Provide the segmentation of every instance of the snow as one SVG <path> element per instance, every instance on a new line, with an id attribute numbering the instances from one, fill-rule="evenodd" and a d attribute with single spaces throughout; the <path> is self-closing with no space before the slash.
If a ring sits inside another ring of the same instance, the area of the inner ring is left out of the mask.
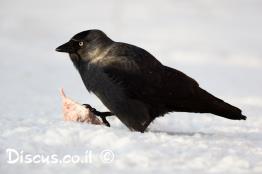
<path id="1" fill-rule="evenodd" d="M 261 30 L 262 2 L 258 0 L 194 0 L 184 1 L 176 0 L 154 1 L 147 0 L 141 1 L 102 0 L 94 1 L 81 0 L 77 1 L 61 0 L 54 1 L 48 0 L 43 1 L 25 0 L 21 1 L 7 0 L 0 0 L 0 47 L 1 53 L 0 64 L 1 96 L 0 107 L 0 173 L 27 173 L 31 172 L 44 173 L 175 173 L 248 173 L 262 173 L 262 77 L 262 53 L 261 49 L 262 41 Z M 155 120 L 146 133 L 131 132 L 115 117 L 110 118 L 111 128 L 100 126 L 63 121 L 61 101 L 59 94 L 59 88 L 64 87 L 70 97 L 82 103 L 88 103 L 99 110 L 107 110 L 93 94 L 88 94 L 78 74 L 75 70 L 67 55 L 55 52 L 55 48 L 80 31 L 94 28 L 103 29 L 113 40 L 131 43 L 147 49 L 164 64 L 179 69 L 197 80 L 203 88 L 217 96 L 241 108 L 248 119 L 244 121 L 233 121 L 207 114 L 172 113 Z M 92 161 L 84 164 L 78 163 L 46 164 L 48 163 L 28 164 L 20 162 L 13 164 L 7 163 L 8 157 L 6 149 L 15 149 L 24 155 L 29 154 L 33 155 L 40 154 L 47 156 L 53 154 L 60 156 L 68 155 L 78 155 L 83 158 L 87 151 L 91 152 Z M 101 154 L 105 149 L 113 153 L 113 161 L 106 162 L 101 158 Z"/>

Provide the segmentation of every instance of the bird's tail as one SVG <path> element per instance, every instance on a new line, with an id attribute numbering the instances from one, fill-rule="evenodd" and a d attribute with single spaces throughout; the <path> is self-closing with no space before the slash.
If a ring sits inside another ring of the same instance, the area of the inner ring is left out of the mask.
<path id="1" fill-rule="evenodd" d="M 222 117 L 234 120 L 246 120 L 246 116 L 242 115 L 242 111 L 238 108 L 227 103 L 220 99 L 216 97 L 204 90 L 200 88 L 199 93 L 200 94 L 199 96 L 203 102 L 207 110 L 204 112 L 208 112 Z"/>

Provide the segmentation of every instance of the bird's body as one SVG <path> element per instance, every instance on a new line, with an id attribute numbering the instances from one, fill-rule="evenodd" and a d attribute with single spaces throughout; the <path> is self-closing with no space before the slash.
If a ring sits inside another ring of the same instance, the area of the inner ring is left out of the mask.
<path id="1" fill-rule="evenodd" d="M 199 87 L 198 83 L 193 79 L 181 72 L 172 68 L 163 65 L 153 56 L 145 50 L 133 45 L 113 41 L 102 32 L 98 30 L 89 30 L 76 35 L 70 40 L 74 40 L 67 43 L 66 47 L 78 47 L 68 51 L 71 59 L 79 72 L 87 90 L 92 92 L 103 102 L 105 106 L 121 120 L 130 129 L 143 132 L 152 121 L 157 117 L 173 111 L 181 112 L 212 113 L 226 118 L 238 120 L 247 118 L 241 114 L 241 110 L 215 97 Z M 87 40 L 86 46 L 76 46 L 76 42 L 81 42 Z"/>

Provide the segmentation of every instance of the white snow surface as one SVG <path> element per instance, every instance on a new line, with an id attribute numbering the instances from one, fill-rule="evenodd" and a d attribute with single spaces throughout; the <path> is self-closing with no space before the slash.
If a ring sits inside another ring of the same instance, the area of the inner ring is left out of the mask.
<path id="1" fill-rule="evenodd" d="M 262 173 L 262 32 L 262 0 L 165 0 L 161 1 L 141 0 L 128 1 L 122 0 L 98 0 L 94 1 L 84 0 L 73 1 L 65 0 L 47 0 L 43 1 L 31 0 L 0 0 L 0 99 L 0 173 L 70 173 L 122 173 L 183 173 L 187 174 L 194 173 L 233 173 Z M 154 121 L 146 133 L 131 132 L 115 117 L 110 118 L 111 128 L 100 126 L 63 121 L 59 88 L 63 86 L 69 97 L 83 103 L 88 103 L 99 110 L 107 110 L 95 96 L 87 92 L 79 76 L 66 54 L 62 54 L 54 51 L 56 47 L 65 42 L 78 32 L 92 28 L 97 28 L 102 30 L 115 41 L 127 42 L 144 48 L 153 54 L 164 64 L 180 70 L 197 80 L 204 89 L 232 104 L 241 108 L 248 119 L 244 121 L 234 121 L 207 114 L 171 113 Z M 58 164 L 39 163 L 27 164 L 20 162 L 13 164 L 7 164 L 8 156 L 6 151 L 9 147 L 25 154 L 41 154 L 45 156 L 56 154 L 60 156 L 67 155 L 76 155 L 83 156 L 87 150 L 92 152 L 92 162 L 85 164 L 78 163 Z M 107 149 L 111 150 L 115 154 L 112 163 L 105 163 L 99 158 L 102 151 Z"/>

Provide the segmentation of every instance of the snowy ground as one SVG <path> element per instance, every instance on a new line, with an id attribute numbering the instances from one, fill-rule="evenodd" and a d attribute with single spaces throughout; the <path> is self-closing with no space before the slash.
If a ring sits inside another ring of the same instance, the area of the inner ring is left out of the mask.
<path id="1" fill-rule="evenodd" d="M 118 0 L 78 1 L 60 1 L 47 0 L 43 1 L 29 0 L 0 0 L 0 98 L 0 173 L 28 173 L 32 171 L 40 173 L 179 173 L 262 173 L 262 53 L 261 49 L 262 41 L 262 0 L 203 0 L 129 1 Z M 241 108 L 248 117 L 247 121 L 232 121 L 206 114 L 173 113 L 158 119 L 149 127 L 149 131 L 143 134 L 129 131 L 115 118 L 110 119 L 112 128 L 63 121 L 61 115 L 61 103 L 59 95 L 59 88 L 64 87 L 68 95 L 82 103 L 89 103 L 97 109 L 106 110 L 99 100 L 94 96 L 87 93 L 77 73 L 66 55 L 53 51 L 56 47 L 66 41 L 77 32 L 92 28 L 98 28 L 104 30 L 113 40 L 131 43 L 142 47 L 148 50 L 159 59 L 162 63 L 181 70 L 197 80 L 203 88 Z M 20 162 L 13 164 L 8 164 L 7 148 L 15 149 L 25 156 L 26 154 L 46 156 L 56 154 L 60 157 L 67 155 L 77 155 L 84 157 L 86 151 L 90 152 L 92 160 L 88 163 L 49 164 L 45 163 L 35 164 L 27 164 Z M 114 154 L 114 159 L 107 164 L 103 159 L 110 159 L 110 154 L 106 154 L 105 158 L 100 154 L 106 149 L 111 150 Z"/>

